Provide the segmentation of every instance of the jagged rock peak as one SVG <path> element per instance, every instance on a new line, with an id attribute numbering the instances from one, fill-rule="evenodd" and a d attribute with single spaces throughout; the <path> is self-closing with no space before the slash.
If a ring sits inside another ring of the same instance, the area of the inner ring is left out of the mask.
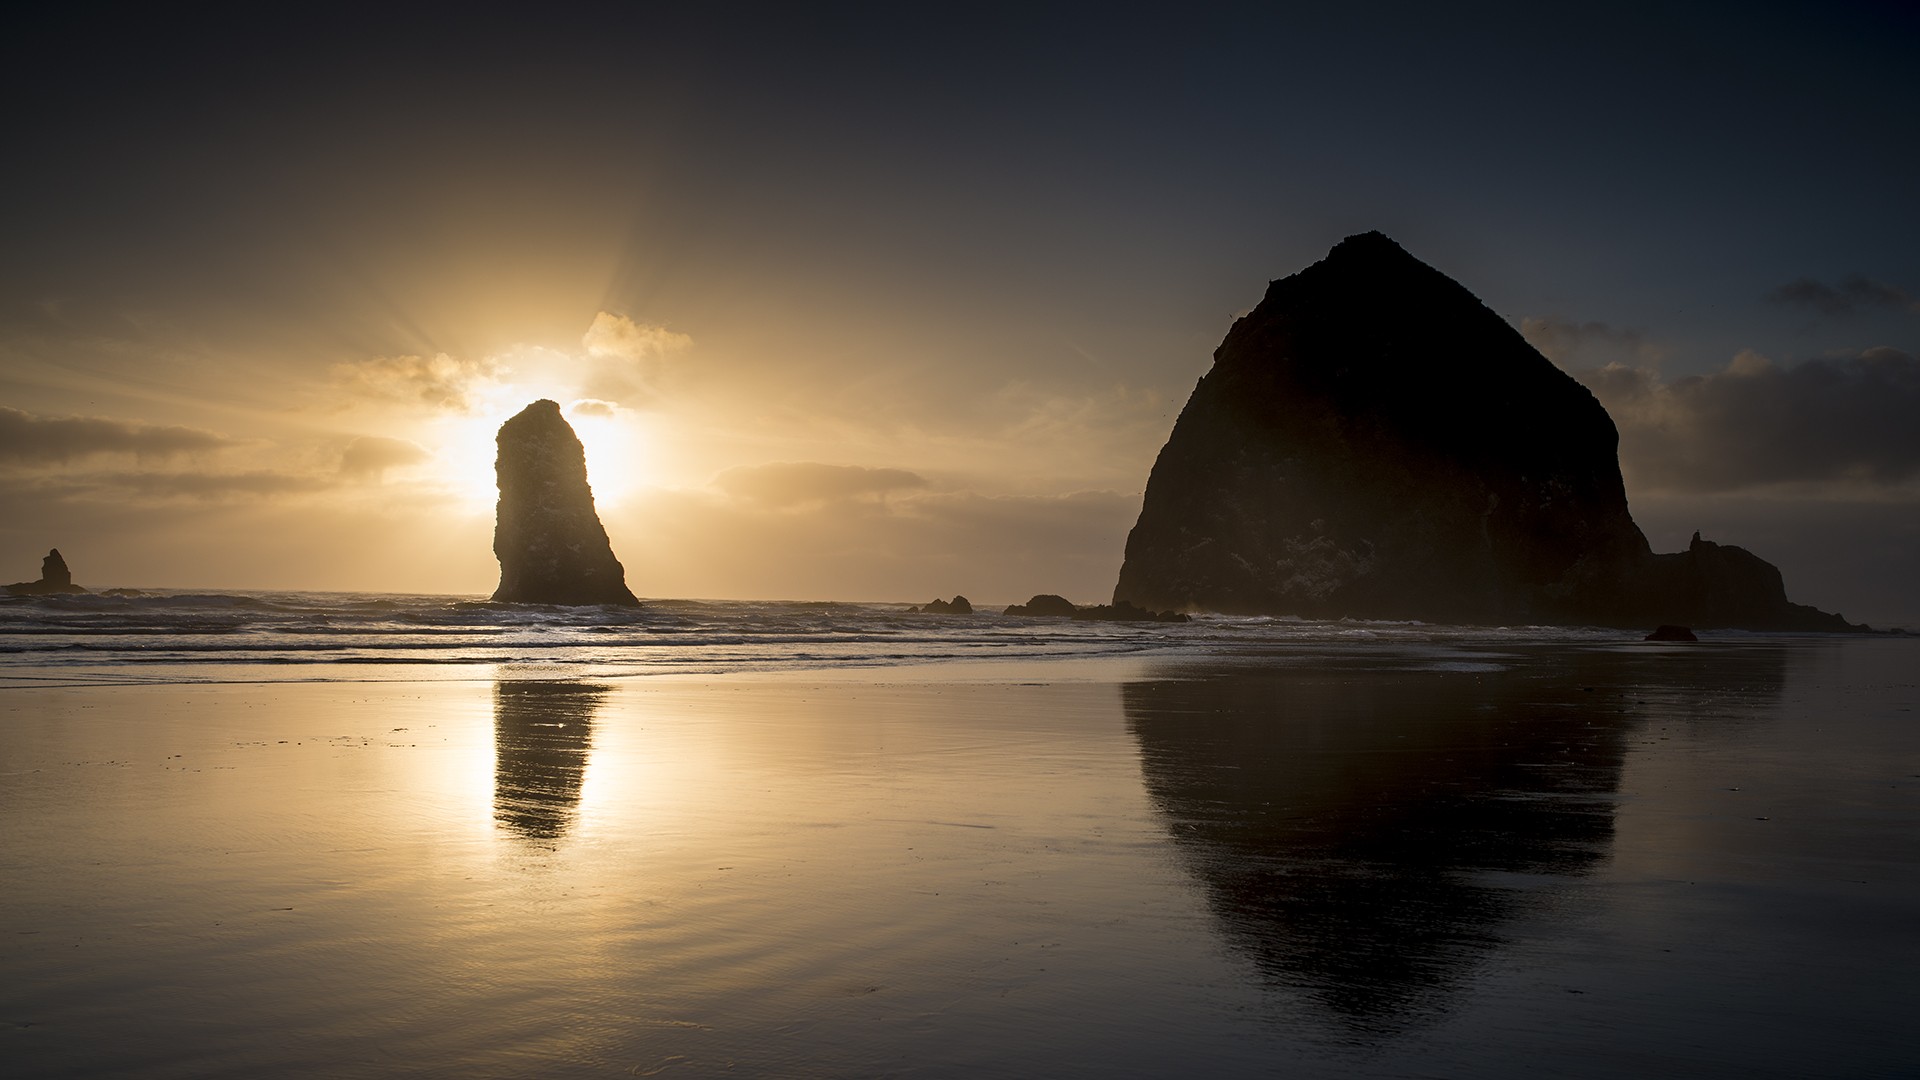
<path id="1" fill-rule="evenodd" d="M 1330 250 L 1324 260 L 1398 258 L 1418 262 L 1399 244 L 1378 230 L 1370 230 L 1365 232 L 1351 235 L 1341 240 Z"/>
<path id="2" fill-rule="evenodd" d="M 43 560 L 41 580 L 50 585 L 66 586 L 72 585 L 71 572 L 59 550 L 54 547 Z"/>
<path id="3" fill-rule="evenodd" d="M 637 607 L 638 601 L 624 583 L 624 570 L 611 551 L 610 542 L 595 509 L 587 475 L 583 447 L 554 400 L 536 400 L 502 425 L 497 437 L 496 475 L 499 490 L 494 549 L 501 566 L 500 584 L 492 599 L 501 602 L 570 605 L 609 604 Z"/>
<path id="4" fill-rule="evenodd" d="M 84 593 L 89 591 L 73 583 L 71 573 L 61 553 L 55 547 L 43 558 L 41 577 L 35 581 L 14 583 L 5 587 L 6 592 L 18 595 L 41 595 L 63 593 Z"/>

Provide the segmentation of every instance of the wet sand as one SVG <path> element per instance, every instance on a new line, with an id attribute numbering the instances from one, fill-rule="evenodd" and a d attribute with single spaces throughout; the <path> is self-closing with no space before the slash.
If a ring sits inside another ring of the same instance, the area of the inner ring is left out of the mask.
<path id="1" fill-rule="evenodd" d="M 1431 650 L 1297 649 L 1270 656 L 573 682 L 520 670 L 445 681 L 64 687 L 0 690 L 0 1053 L 18 1076 L 791 1075 L 1897 1076 L 1920 1064 L 1907 1029 L 1920 1004 L 1909 973 L 1920 950 L 1919 642 L 1865 639 L 1742 640 L 1682 645 Z"/>

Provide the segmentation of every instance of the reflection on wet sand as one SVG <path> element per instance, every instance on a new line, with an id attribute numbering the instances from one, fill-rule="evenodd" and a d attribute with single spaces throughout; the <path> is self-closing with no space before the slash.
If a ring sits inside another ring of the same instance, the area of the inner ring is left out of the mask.
<path id="1" fill-rule="evenodd" d="M 1348 661 L 1310 667 L 1241 665 L 1174 672 L 1177 677 L 1126 684 L 1122 697 L 1150 796 L 1207 897 L 1228 941 L 1250 955 L 1263 977 L 1322 1004 L 1351 1036 L 1388 1033 L 1434 1019 L 1479 959 L 1502 943 L 1503 926 L 1527 905 L 1552 898 L 1554 882 L 1585 874 L 1607 857 L 1613 836 L 1613 804 L 1631 730 L 1650 717 L 1683 718 L 1688 699 L 1731 684 L 1779 691 L 1782 673 L 1773 654 L 1675 656 L 1600 649 L 1576 658 L 1508 656 L 1478 671 Z"/>
<path id="2" fill-rule="evenodd" d="M 528 840 L 555 840 L 565 835 L 578 807 L 591 745 L 594 716 L 608 691 L 607 687 L 575 683 L 515 681 L 499 681 L 494 688 L 495 747 L 496 751 L 494 814 L 497 824 Z"/>

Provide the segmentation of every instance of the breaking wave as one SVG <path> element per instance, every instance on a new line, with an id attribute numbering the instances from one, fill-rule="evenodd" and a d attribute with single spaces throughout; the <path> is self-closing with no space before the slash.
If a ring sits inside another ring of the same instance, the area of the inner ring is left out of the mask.
<path id="1" fill-rule="evenodd" d="M 1451 649 L 1471 644 L 1620 639 L 1619 632 L 1543 627 L 1461 628 L 1402 622 L 1317 622 L 1286 618 L 1199 617 L 1187 624 L 1075 622 L 1056 618 L 908 614 L 903 604 L 655 600 L 639 608 L 508 605 L 461 597 L 381 594 L 272 592 L 240 593 L 118 590 L 114 593 L 0 599 L 0 685 L 64 681 L 83 676 L 134 681 L 246 680 L 246 665 L 521 665 L 600 676 L 902 665 L 981 659 L 1005 660 L 1094 657 L 1152 651 L 1274 654 L 1277 663 L 1310 655 L 1316 647 L 1379 641 L 1412 648 L 1435 665 L 1463 661 Z"/>

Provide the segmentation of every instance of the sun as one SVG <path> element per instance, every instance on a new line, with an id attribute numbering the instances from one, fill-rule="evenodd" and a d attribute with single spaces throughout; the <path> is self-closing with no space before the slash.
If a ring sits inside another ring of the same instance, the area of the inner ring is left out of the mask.
<path id="1" fill-rule="evenodd" d="M 566 408 L 567 418 L 584 447 L 589 483 L 597 505 L 603 507 L 618 505 L 638 491 L 646 474 L 648 453 L 638 419 L 631 411 L 597 401 L 580 401 Z"/>
<path id="2" fill-rule="evenodd" d="M 498 497 L 494 468 L 498 427 L 528 403 L 545 395 L 534 389 L 504 386 L 468 414 L 440 417 L 428 441 L 434 452 L 433 484 L 453 496 L 469 513 L 490 514 Z M 563 413 L 583 445 L 589 483 L 597 506 L 603 510 L 633 497 L 644 485 L 650 448 L 639 414 L 603 400 L 582 399 L 563 404 Z"/>

